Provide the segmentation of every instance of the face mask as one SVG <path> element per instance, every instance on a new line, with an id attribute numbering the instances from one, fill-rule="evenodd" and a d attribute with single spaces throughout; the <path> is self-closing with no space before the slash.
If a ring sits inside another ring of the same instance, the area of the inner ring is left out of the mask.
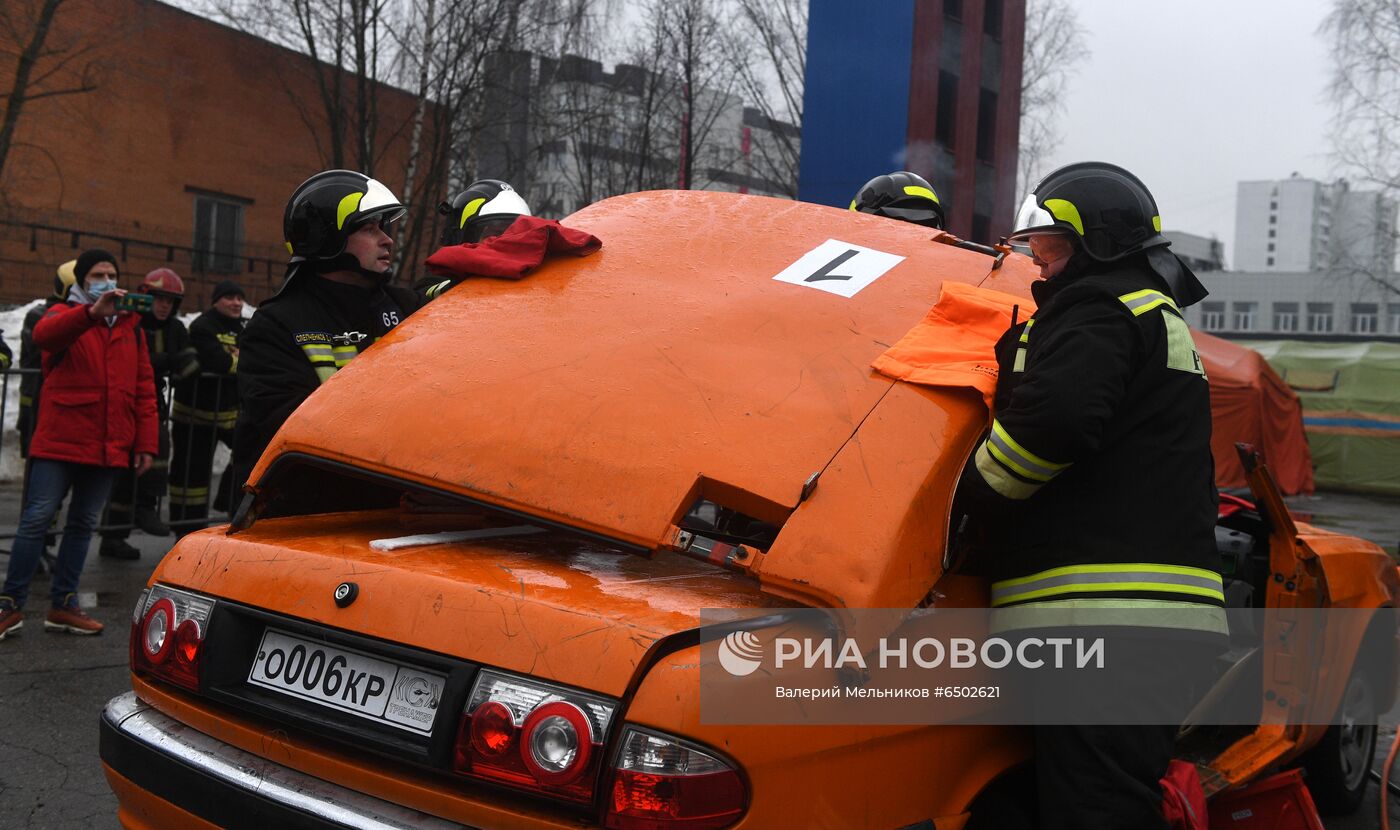
<path id="1" fill-rule="evenodd" d="M 103 295 L 117 288 L 116 279 L 106 280 L 107 281 L 87 283 L 85 287 L 86 292 L 95 300 L 99 298 Z"/>

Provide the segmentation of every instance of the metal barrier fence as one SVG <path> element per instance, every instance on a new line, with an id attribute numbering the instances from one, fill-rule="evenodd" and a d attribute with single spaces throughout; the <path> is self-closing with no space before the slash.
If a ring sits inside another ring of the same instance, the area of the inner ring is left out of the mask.
<path id="1" fill-rule="evenodd" d="M 196 529 L 227 520 L 209 516 L 211 509 L 220 510 L 226 517 L 238 505 L 242 482 L 227 482 L 228 496 L 226 503 L 215 505 L 215 468 L 219 459 L 218 444 L 225 444 L 231 456 L 233 445 L 233 426 L 230 422 L 225 430 L 220 428 L 218 414 L 223 411 L 223 383 L 231 376 L 208 373 L 202 373 L 181 383 L 196 383 L 196 401 L 207 383 L 214 387 L 214 418 L 207 424 L 200 419 L 185 422 L 183 446 L 176 446 L 174 439 L 174 387 L 168 382 L 158 389 L 157 402 L 161 445 L 170 448 L 166 458 L 157 457 L 155 463 L 167 466 L 167 489 L 177 486 L 172 460 L 194 457 L 196 444 L 209 445 L 208 460 L 191 459 L 200 463 L 183 466 L 180 485 L 184 490 L 201 489 L 190 485 L 204 480 L 201 516 L 174 520 L 172 515 L 163 522 L 175 530 L 185 528 Z M 12 433 L 2 426 L 10 422 L 10 406 L 20 407 L 19 395 L 11 393 L 10 379 L 40 375 L 40 369 L 8 368 L 0 371 L 0 458 L 7 443 L 20 440 L 18 428 Z M 135 468 L 124 470 L 132 499 L 127 512 L 128 522 L 105 523 L 109 511 L 104 508 L 103 521 L 95 530 L 94 534 L 137 529 L 137 498 L 139 480 Z M 0 540 L 10 540 L 16 537 L 20 517 L 17 513 L 13 526 L 0 526 Z M 21 475 L 21 495 L 19 513 L 23 513 L 28 467 L 27 457 Z M 161 515 L 166 500 L 158 495 L 155 505 L 157 516 Z M 61 524 L 49 528 L 49 536 L 62 536 Z M 121 482 L 114 482 L 113 491 L 117 493 Z M 231 475 L 229 464 L 222 475 Z M 37 405 L 30 416 L 37 418 Z M 0 554 L 9 552 L 0 548 Z"/>

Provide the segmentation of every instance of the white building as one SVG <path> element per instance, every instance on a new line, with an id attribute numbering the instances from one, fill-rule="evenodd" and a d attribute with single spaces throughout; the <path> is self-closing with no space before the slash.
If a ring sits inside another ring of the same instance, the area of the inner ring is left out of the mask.
<path id="1" fill-rule="evenodd" d="M 1375 274 L 1387 274 L 1395 268 L 1396 203 L 1378 193 L 1352 190 L 1344 180 L 1329 184 L 1295 175 L 1289 179 L 1239 182 L 1237 192 L 1234 268 L 1240 271 L 1294 273 L 1329 271 L 1338 269 L 1365 270 Z"/>
<path id="2" fill-rule="evenodd" d="M 1187 322 L 1204 331 L 1228 336 L 1339 340 L 1400 340 L 1400 274 L 1389 274 L 1389 287 L 1361 272 L 1277 272 L 1215 271 L 1196 274 L 1211 293 L 1205 300 L 1185 310 Z"/>
<path id="3" fill-rule="evenodd" d="M 1180 231 L 1166 231 L 1161 234 L 1171 242 L 1171 251 L 1186 262 L 1194 272 L 1224 270 L 1224 244 L 1214 237 L 1207 237 Z"/>

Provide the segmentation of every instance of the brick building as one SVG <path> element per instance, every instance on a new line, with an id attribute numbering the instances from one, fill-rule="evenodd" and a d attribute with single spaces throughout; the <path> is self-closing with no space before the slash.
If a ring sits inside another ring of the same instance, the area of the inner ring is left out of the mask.
<path id="1" fill-rule="evenodd" d="M 18 122 L 14 147 L 0 176 L 0 302 L 21 302 L 50 293 L 54 267 L 90 247 L 108 247 L 122 260 L 123 285 L 130 287 L 149 269 L 168 265 L 187 278 L 191 296 L 186 309 L 203 307 L 213 282 L 227 278 L 241 281 L 255 303 L 280 285 L 287 256 L 282 240 L 281 217 L 285 201 L 298 183 L 324 166 L 325 136 L 312 133 L 326 123 L 309 57 L 153 0 L 78 0 L 61 6 L 47 44 L 52 48 L 90 48 L 47 82 L 56 89 L 90 80 L 95 91 L 30 101 Z M 375 85 L 377 162 L 373 174 L 401 195 L 415 98 L 402 90 Z M 0 61 L 0 92 L 12 89 L 16 64 L 11 56 Z M 0 33 L 0 54 L 16 55 L 20 48 Z M 354 79 L 346 74 L 345 85 L 353 96 Z"/>

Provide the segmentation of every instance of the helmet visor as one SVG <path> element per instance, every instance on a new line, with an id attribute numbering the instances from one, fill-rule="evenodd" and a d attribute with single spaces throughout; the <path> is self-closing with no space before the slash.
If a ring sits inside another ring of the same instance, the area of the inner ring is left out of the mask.
<path id="1" fill-rule="evenodd" d="M 1021 253 L 1029 253 L 1029 238 L 1040 234 L 1053 233 L 1060 234 L 1069 232 L 1064 226 L 1057 224 L 1054 216 L 1038 204 L 1035 194 L 1031 193 L 1026 196 L 1017 213 L 1012 232 L 1006 237 L 1013 249 Z"/>

